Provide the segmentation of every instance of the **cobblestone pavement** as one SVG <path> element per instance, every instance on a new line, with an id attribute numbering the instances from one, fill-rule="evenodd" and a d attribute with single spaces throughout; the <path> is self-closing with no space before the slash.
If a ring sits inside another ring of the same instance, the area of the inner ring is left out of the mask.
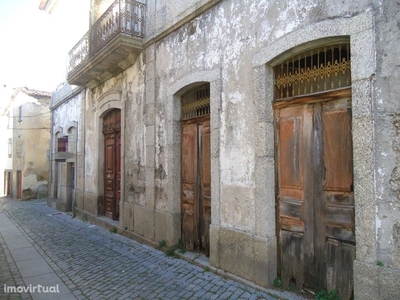
<path id="1" fill-rule="evenodd" d="M 23 286 L 24 284 L 22 277 L 15 263 L 12 258 L 10 251 L 6 245 L 3 238 L 0 233 L 0 281 L 1 285 L 0 288 L 3 288 L 4 285 L 11 286 Z M 32 299 L 29 294 L 11 294 L 3 298 L 7 299 Z M 2 299 L 1 296 L 0 294 L 0 299 Z"/>
<path id="2" fill-rule="evenodd" d="M 70 290 L 77 299 L 241 299 L 301 299 L 287 292 L 288 297 L 280 297 L 279 293 L 274 295 L 264 292 L 258 291 L 253 288 L 222 277 L 181 259 L 166 256 L 163 252 L 135 241 L 82 221 L 67 214 L 61 213 L 47 206 L 45 200 L 38 200 L 23 202 L 3 197 L 0 201 L 0 207 L 40 254 Z M 10 251 L 5 247 L 0 233 L 0 284 L 21 285 L 22 279 L 10 255 Z M 30 299 L 29 295 L 12 294 L 1 299 Z"/>

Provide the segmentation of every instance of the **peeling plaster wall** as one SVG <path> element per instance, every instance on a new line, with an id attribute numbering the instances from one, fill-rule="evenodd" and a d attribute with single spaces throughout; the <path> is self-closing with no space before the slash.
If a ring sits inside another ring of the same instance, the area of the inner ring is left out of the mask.
<path id="1" fill-rule="evenodd" d="M 357 255 L 355 285 L 359 292 L 366 283 L 374 281 L 370 272 L 382 272 L 375 267 L 378 260 L 393 268 L 387 284 L 398 275 L 400 264 L 400 224 L 399 220 L 400 168 L 399 56 L 399 2 L 378 0 L 340 1 L 324 0 L 270 1 L 266 0 L 186 1 L 147 1 L 146 48 L 132 67 L 88 92 L 85 107 L 85 190 L 88 198 L 96 199 L 86 211 L 99 212 L 93 208 L 102 195 L 101 117 L 109 109 L 118 108 L 122 109 L 124 138 L 123 161 L 123 192 L 120 225 L 148 239 L 158 241 L 165 239 L 170 243 L 176 243 L 180 237 L 180 151 L 179 96 L 184 90 L 200 81 L 209 81 L 202 76 L 206 71 L 218 75 L 211 85 L 219 94 L 212 96 L 212 177 L 213 201 L 211 241 L 211 265 L 227 270 L 265 286 L 271 283 L 276 275 L 275 205 L 272 91 L 273 81 L 271 67 L 294 48 L 300 51 L 306 41 L 313 45 L 338 36 L 351 36 L 353 104 L 353 135 L 355 174 Z M 384 299 L 385 283 L 380 283 L 380 287 L 368 294 Z M 121 95 L 114 99 L 102 100 L 110 92 Z"/>
<path id="2" fill-rule="evenodd" d="M 220 137 L 221 181 L 221 225 L 243 231 L 255 232 L 255 180 L 254 176 L 255 154 L 255 109 L 252 90 L 247 87 L 252 86 L 252 56 L 269 42 L 279 39 L 286 34 L 313 22 L 323 19 L 360 13 L 370 5 L 369 1 L 359 1 L 355 4 L 348 1 L 343 5 L 338 6 L 332 1 L 293 1 L 289 3 L 284 1 L 222 1 L 207 12 L 189 22 L 163 39 L 156 43 L 155 53 L 156 99 L 156 167 L 167 172 L 173 162 L 165 161 L 166 133 L 163 119 L 167 87 L 183 76 L 201 70 L 220 69 L 223 84 Z M 156 178 L 156 181 L 162 182 L 162 178 Z M 156 203 L 163 202 L 159 198 Z"/>
<path id="3" fill-rule="evenodd" d="M 81 106 L 82 100 L 81 93 L 69 99 L 64 103 L 52 110 L 53 118 L 53 132 L 58 128 L 63 128 L 63 135 L 67 135 L 69 127 L 74 121 L 78 125 L 77 132 L 77 136 L 80 137 L 82 134 L 81 130 L 83 129 L 79 125 L 81 122 Z M 77 143 L 77 149 L 80 149 L 82 141 L 78 138 Z"/>
<path id="4" fill-rule="evenodd" d="M 164 30 L 168 30 L 195 12 L 199 9 L 205 10 L 222 0 L 177 0 L 173 1 L 163 0 L 147 0 L 146 3 L 147 12 L 146 14 L 148 17 L 146 21 L 146 39 L 151 38 L 163 32 Z"/>
<path id="5" fill-rule="evenodd" d="M 133 204 L 145 205 L 146 200 L 145 193 L 146 189 L 145 185 L 146 169 L 146 131 L 145 122 L 146 114 L 145 110 L 144 85 L 144 69 L 143 58 L 141 55 L 135 65 L 127 71 L 126 76 L 120 85 L 123 86 L 122 93 L 125 103 L 125 143 L 124 147 L 125 155 L 125 169 L 126 179 L 125 183 L 126 197 L 126 202 Z"/>
<path id="6" fill-rule="evenodd" d="M 400 269 L 400 150 L 400 104 L 399 100 L 400 88 L 400 48 L 397 46 L 400 38 L 400 1 L 375 1 L 376 21 L 376 37 L 377 71 L 374 79 L 374 88 L 372 92 L 376 98 L 376 102 L 373 108 L 375 119 L 376 132 L 385 133 L 376 135 L 375 149 L 376 159 L 375 173 L 376 179 L 376 212 L 378 252 L 377 260 L 382 261 L 384 265 Z"/>
<path id="7" fill-rule="evenodd" d="M 307 27 L 316 23 L 343 18 L 350 20 L 367 11 L 371 11 L 373 18 L 372 30 L 361 32 L 350 43 L 357 46 L 352 67 L 355 92 L 361 94 L 355 110 L 354 134 L 357 145 L 364 143 L 365 150 L 356 153 L 357 172 L 356 177 L 358 208 L 357 229 L 360 259 L 367 261 L 383 261 L 385 265 L 399 268 L 399 186 L 398 155 L 398 96 L 399 57 L 398 48 L 394 44 L 399 42 L 399 3 L 395 1 L 366 1 L 357 1 L 301 1 L 223 1 L 155 43 L 155 75 L 156 155 L 156 168 L 163 171 L 164 176 L 156 177 L 156 191 L 168 185 L 170 176 L 179 176 L 179 171 L 171 174 L 175 161 L 169 161 L 166 152 L 170 137 L 164 117 L 169 100 L 167 93 L 168 88 L 182 78 L 200 71 L 217 69 L 221 71 L 222 88 L 219 136 L 220 166 L 220 204 L 219 226 L 261 237 L 267 237 L 274 232 L 273 228 L 263 229 L 262 221 L 273 226 L 267 220 L 275 211 L 265 211 L 265 219 L 258 219 L 257 209 L 264 209 L 256 204 L 256 188 L 255 167 L 258 144 L 258 129 L 273 130 L 269 125 L 260 127 L 255 123 L 257 108 L 254 102 L 253 90 L 249 88 L 253 83 L 251 65 L 254 54 L 271 44 L 297 32 L 307 32 Z M 168 24 L 170 16 L 179 15 L 180 10 L 174 12 L 172 7 L 163 7 L 161 1 L 158 7 L 161 22 Z M 155 194 L 156 208 L 172 212 L 173 202 Z M 365 206 L 376 206 L 375 215 L 364 209 L 363 197 L 366 192 L 369 196 Z M 267 144 L 273 143 L 273 134 L 267 132 Z M 375 230 L 377 236 L 370 240 L 369 229 Z M 298 35 L 294 47 L 301 44 L 302 36 Z M 376 178 L 375 187 L 370 185 L 370 178 Z M 375 135 L 374 132 L 386 132 L 382 135 Z M 377 57 L 376 65 L 371 57 Z M 358 26 L 355 20 L 352 26 Z M 309 37 L 303 36 L 305 42 Z M 369 239 L 364 240 L 365 233 Z M 364 45 L 361 40 L 368 41 Z M 343 31 L 340 27 L 337 32 Z M 374 30 L 377 37 L 375 41 Z"/>
<path id="8" fill-rule="evenodd" d="M 104 114 L 113 108 L 121 109 L 121 124 L 123 149 L 121 155 L 121 170 L 123 175 L 122 184 L 121 206 L 125 201 L 131 207 L 135 204 L 144 206 L 146 201 L 145 193 L 146 159 L 146 134 L 145 121 L 146 115 L 144 99 L 144 73 L 145 69 L 144 56 L 140 55 L 135 64 L 119 75 L 88 91 L 88 95 L 85 107 L 85 142 L 85 192 L 93 195 L 94 199 L 101 207 L 104 190 L 102 178 L 104 158 L 103 153 L 102 122 Z M 133 217 L 131 208 L 125 220 Z M 103 213 L 93 208 L 93 214 Z M 125 227 L 132 229 L 132 222 Z M 92 207 L 97 204 L 91 203 Z"/>

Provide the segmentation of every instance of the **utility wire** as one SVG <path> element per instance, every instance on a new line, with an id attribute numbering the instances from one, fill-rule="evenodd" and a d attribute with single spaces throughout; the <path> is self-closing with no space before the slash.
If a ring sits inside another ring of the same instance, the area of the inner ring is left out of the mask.
<path id="1" fill-rule="evenodd" d="M 50 130 L 50 128 L 44 127 L 40 128 L 6 128 L 9 130 L 15 130 L 13 131 L 22 130 L 42 130 L 46 129 Z"/>
<path id="2" fill-rule="evenodd" d="M 50 111 L 48 112 L 42 113 L 34 115 L 23 116 L 20 118 L 24 119 L 22 118 L 28 118 L 35 117 L 43 115 L 50 113 Z M 11 116 L 13 117 L 5 115 L 6 116 L 11 119 L 16 119 L 21 117 L 18 116 Z"/>

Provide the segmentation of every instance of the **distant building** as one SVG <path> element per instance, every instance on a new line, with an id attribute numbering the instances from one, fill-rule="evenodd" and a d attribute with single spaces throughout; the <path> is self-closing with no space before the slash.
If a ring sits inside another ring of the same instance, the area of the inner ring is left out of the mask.
<path id="1" fill-rule="evenodd" d="M 0 195 L 4 195 L 11 196 L 12 192 L 12 160 L 13 142 L 12 119 L 12 110 L 10 109 L 11 89 L 4 85 L 0 86 L 0 129 L 2 133 L 0 136 L 0 184 Z"/>
<path id="2" fill-rule="evenodd" d="M 49 109 L 51 94 L 47 92 L 39 91 L 22 87 L 13 89 L 8 99 L 4 99 L 5 106 L 2 109 L 2 117 L 4 129 L 4 134 L 3 139 L 6 138 L 8 142 L 6 164 L 4 171 L 4 193 L 19 199 L 25 200 L 37 198 L 48 198 L 49 165 L 50 119 L 51 115 Z"/>
<path id="3" fill-rule="evenodd" d="M 400 38 L 398 28 L 400 9 L 397 1 L 344 0 L 276 1 L 261 0 L 117 1 L 93 0 L 89 9 L 89 29 L 70 50 L 67 79 L 70 85 L 55 92 L 53 100 L 51 200 L 69 210 L 73 200 L 76 213 L 93 221 L 112 219 L 118 222 L 120 229 L 143 241 L 156 244 L 164 239 L 169 245 L 181 243 L 190 251 L 197 251 L 209 256 L 211 266 L 229 272 L 263 286 L 271 286 L 276 278 L 280 278 L 284 288 L 313 291 L 338 289 L 342 299 L 399 299 L 400 263 L 400 167 L 399 46 Z"/>

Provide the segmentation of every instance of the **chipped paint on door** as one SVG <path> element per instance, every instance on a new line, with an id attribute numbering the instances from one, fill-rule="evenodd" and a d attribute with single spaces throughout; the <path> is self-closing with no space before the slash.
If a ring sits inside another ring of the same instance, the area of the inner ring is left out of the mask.
<path id="1" fill-rule="evenodd" d="M 189 120 L 182 124 L 182 167 L 181 174 L 182 178 L 181 197 L 182 233 L 182 240 L 186 249 L 193 251 L 199 251 L 204 252 L 208 257 L 209 253 L 209 228 L 211 221 L 211 183 L 210 160 L 210 127 L 209 116 Z"/>
<path id="2" fill-rule="evenodd" d="M 355 235 L 351 119 L 351 90 L 329 93 L 331 101 L 323 101 L 316 96 L 305 97 L 293 103 L 288 102 L 286 106 L 280 103 L 275 106 L 276 123 L 278 198 L 279 269 L 285 289 L 291 284 L 298 290 L 305 288 L 316 290 L 325 289 L 330 290 L 337 289 L 342 299 L 350 299 L 353 289 L 353 261 L 355 257 Z"/>

